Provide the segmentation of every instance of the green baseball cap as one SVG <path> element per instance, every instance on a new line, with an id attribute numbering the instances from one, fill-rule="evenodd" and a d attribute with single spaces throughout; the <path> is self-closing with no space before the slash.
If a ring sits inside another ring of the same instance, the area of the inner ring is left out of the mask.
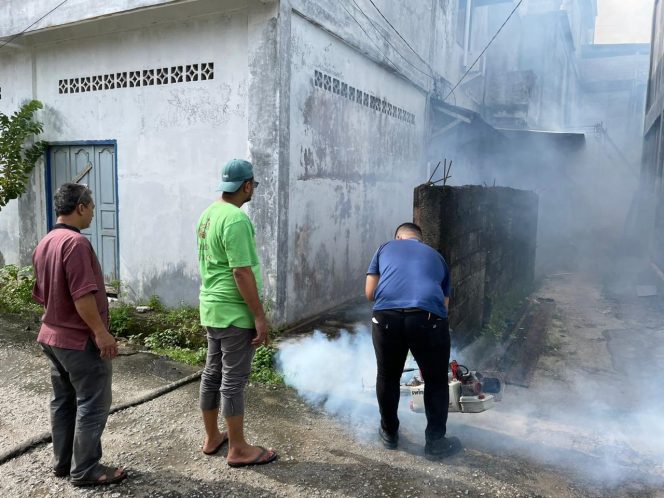
<path id="1" fill-rule="evenodd" d="M 236 192 L 246 180 L 253 178 L 253 165 L 248 161 L 240 159 L 232 159 L 223 166 L 221 173 L 221 179 L 217 191 L 232 193 Z"/>

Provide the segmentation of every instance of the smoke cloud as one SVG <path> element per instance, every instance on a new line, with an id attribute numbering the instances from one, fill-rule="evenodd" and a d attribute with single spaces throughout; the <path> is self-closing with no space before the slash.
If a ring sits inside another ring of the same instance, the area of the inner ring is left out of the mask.
<path id="1" fill-rule="evenodd" d="M 450 413 L 448 421 L 448 434 L 460 437 L 465 447 L 497 454 L 503 454 L 561 468 L 580 479 L 604 486 L 612 486 L 634 481 L 653 484 L 664 482 L 664 402 L 646 394 L 638 395 L 639 389 L 624 393 L 614 384 L 615 376 L 602 377 L 578 375 L 570 382 L 561 382 L 561 373 L 550 378 L 545 377 L 528 389 L 507 385 L 503 399 L 493 409 L 477 414 Z M 361 323 L 351 332 L 342 330 L 337 337 L 330 337 L 318 331 L 310 336 L 289 340 L 281 344 L 277 358 L 278 366 L 288 385 L 293 387 L 307 402 L 335 418 L 361 442 L 378 445 L 377 429 L 380 422 L 375 393 L 376 368 L 370 330 Z M 426 416 L 409 411 L 408 396 L 403 394 L 399 411 L 402 450 L 422 453 Z M 452 352 L 451 357 L 473 369 L 474 365 L 466 364 L 463 352 Z"/>

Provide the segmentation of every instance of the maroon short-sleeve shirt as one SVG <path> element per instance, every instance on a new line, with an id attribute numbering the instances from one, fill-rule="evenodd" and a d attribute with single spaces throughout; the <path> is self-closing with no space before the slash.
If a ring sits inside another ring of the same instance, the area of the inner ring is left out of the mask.
<path id="1" fill-rule="evenodd" d="M 33 299 L 45 307 L 37 342 L 65 349 L 84 350 L 92 332 L 79 315 L 75 307 L 74 302 L 89 293 L 93 293 L 103 322 L 108 326 L 108 306 L 102 270 L 90 242 L 74 228 L 57 224 L 38 244 L 33 254 L 33 264 L 36 280 L 33 292 Z"/>

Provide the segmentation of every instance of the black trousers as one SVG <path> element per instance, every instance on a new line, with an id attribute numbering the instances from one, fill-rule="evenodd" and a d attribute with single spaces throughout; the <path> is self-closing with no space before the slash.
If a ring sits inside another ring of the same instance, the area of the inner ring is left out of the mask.
<path id="1" fill-rule="evenodd" d="M 424 401 L 427 424 L 425 434 L 427 442 L 445 437 L 449 402 L 448 379 L 448 369 L 450 350 L 450 340 L 448 320 L 425 311 L 411 312 L 392 310 L 374 311 L 372 323 L 372 335 L 377 363 L 376 389 L 383 430 L 390 434 L 396 433 L 400 425 L 397 413 L 400 396 L 400 380 L 409 348 L 420 369 L 425 383 L 424 394 Z"/>

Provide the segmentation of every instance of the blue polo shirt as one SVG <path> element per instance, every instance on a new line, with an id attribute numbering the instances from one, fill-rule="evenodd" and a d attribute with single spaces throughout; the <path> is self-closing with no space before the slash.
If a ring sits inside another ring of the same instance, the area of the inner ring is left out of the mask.
<path id="1" fill-rule="evenodd" d="M 436 250 L 416 239 L 391 240 L 381 246 L 374 255 L 367 271 L 367 275 L 380 275 L 379 281 L 374 293 L 374 311 L 400 308 L 419 308 L 444 318 L 448 316 L 444 304 L 444 298 L 450 296 L 450 280 L 448 267 L 444 259 Z"/>

